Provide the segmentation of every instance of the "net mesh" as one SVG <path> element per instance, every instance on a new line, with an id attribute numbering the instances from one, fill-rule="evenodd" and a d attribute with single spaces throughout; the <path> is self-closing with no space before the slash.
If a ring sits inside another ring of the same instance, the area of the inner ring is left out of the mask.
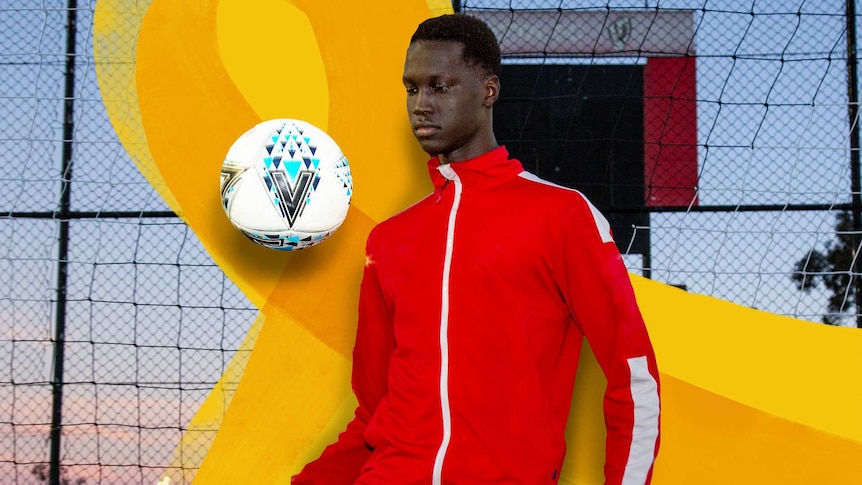
<path id="1" fill-rule="evenodd" d="M 628 268 L 659 281 L 775 313 L 816 321 L 832 315 L 831 323 L 856 325 L 853 287 L 810 286 L 802 292 L 793 278 L 797 263 L 839 247 L 835 226 L 852 201 L 845 3 L 832 0 L 784 2 L 629 1 L 575 2 L 464 0 L 459 8 L 470 14 L 550 12 L 539 25 L 517 24 L 527 39 L 544 47 L 505 58 L 506 65 L 645 66 L 657 47 L 621 40 L 626 28 L 624 22 L 592 39 L 593 52 L 552 51 L 554 33 L 576 28 L 569 16 L 685 15 L 690 17 L 693 41 L 684 55 L 696 61 L 696 122 L 696 135 L 689 145 L 696 157 L 696 205 L 668 207 L 603 206 L 609 217 L 630 222 L 620 243 Z M 180 439 L 197 409 L 225 372 L 228 362 L 244 352 L 242 344 L 259 313 L 214 263 L 192 231 L 173 216 L 127 154 L 110 124 L 96 80 L 92 29 L 95 2 L 79 2 L 76 12 L 71 212 L 77 216 L 70 221 L 62 414 L 62 475 L 71 483 L 157 483 L 168 466 L 183 468 L 178 483 L 188 483 L 207 448 L 184 450 L 183 460 L 174 460 Z M 68 5 L 61 0 L 5 0 L 0 7 L 0 128 L 0 242 L 0 475 L 5 483 L 26 484 L 46 481 L 50 450 L 57 287 L 60 192 L 63 162 L 64 94 Z M 818 274 L 855 275 L 851 266 L 809 267 L 808 283 Z M 543 103 L 543 92 L 527 88 L 526 111 Z M 132 1 L 119 15 L 142 16 L 146 9 Z M 553 161 L 532 160 L 532 170 L 554 172 Z M 501 141 L 513 145 L 528 142 L 528 129 Z M 837 310 L 828 304 L 835 292 L 844 295 Z M 585 92 L 572 90 L 559 95 L 577 100 Z M 237 382 L 228 380 L 225 403 Z M 134 63 L 131 53 L 114 63 Z M 648 252 L 637 248 L 646 236 Z M 216 430 L 195 430 L 210 437 Z"/>

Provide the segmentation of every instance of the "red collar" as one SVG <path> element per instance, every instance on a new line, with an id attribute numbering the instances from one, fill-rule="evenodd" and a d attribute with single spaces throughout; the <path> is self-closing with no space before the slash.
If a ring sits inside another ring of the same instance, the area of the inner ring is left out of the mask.
<path id="1" fill-rule="evenodd" d="M 502 145 L 473 159 L 457 162 L 453 162 L 449 164 L 457 175 L 462 184 L 471 185 L 476 185 L 488 183 L 494 183 L 517 175 L 523 171 L 522 163 L 515 159 L 510 159 L 507 149 Z M 448 180 L 439 172 L 440 162 L 439 157 L 433 157 L 427 162 L 429 173 L 435 188 L 440 189 Z"/>

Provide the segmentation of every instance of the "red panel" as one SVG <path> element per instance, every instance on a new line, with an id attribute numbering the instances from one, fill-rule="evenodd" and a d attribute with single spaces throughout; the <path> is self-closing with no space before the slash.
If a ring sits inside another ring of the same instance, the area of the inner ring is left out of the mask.
<path id="1" fill-rule="evenodd" d="M 644 70 L 644 162 L 645 202 L 647 206 L 685 206 L 697 204 L 697 131 L 695 57 L 649 57 Z"/>

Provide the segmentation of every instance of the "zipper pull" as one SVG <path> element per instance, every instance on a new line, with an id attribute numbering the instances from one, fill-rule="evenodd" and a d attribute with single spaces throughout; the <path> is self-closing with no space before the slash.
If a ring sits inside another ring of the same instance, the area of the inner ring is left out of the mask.
<path id="1" fill-rule="evenodd" d="M 436 204 L 439 205 L 442 199 L 445 189 L 451 181 L 449 179 L 445 179 L 444 183 L 440 189 L 438 196 L 436 200 Z"/>

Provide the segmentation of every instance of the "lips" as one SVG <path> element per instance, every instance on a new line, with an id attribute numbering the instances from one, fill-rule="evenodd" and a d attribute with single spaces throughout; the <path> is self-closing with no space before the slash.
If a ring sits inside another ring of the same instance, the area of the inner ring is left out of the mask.
<path id="1" fill-rule="evenodd" d="M 428 137 L 434 134 L 440 130 L 438 126 L 426 123 L 420 123 L 414 125 L 413 130 L 416 137 Z"/>

